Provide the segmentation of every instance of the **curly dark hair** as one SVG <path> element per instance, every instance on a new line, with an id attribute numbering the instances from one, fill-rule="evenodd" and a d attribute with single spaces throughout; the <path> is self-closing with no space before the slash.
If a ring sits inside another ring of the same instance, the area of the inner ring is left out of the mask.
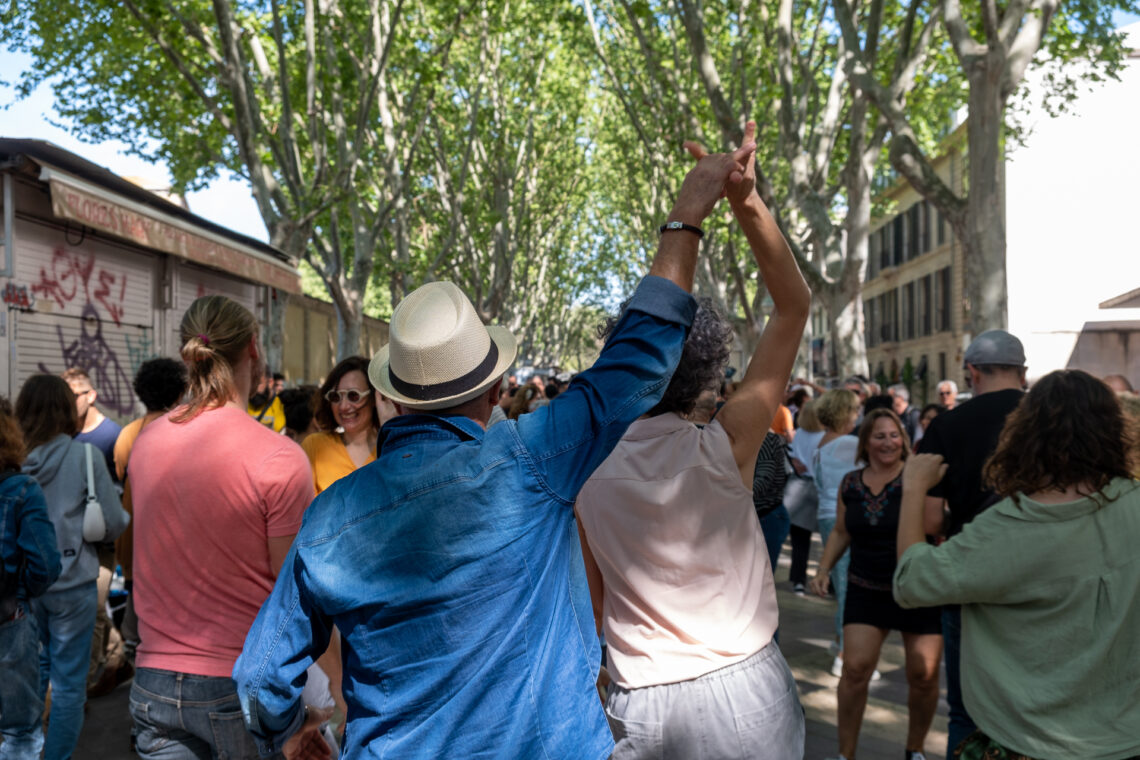
<path id="1" fill-rule="evenodd" d="M 25 458 L 25 451 L 23 435 L 12 408 L 10 401 L 5 397 L 0 397 L 0 471 L 19 470 Z"/>
<path id="2" fill-rule="evenodd" d="M 1049 489 L 1063 490 L 1076 485 L 1089 484 L 1097 494 L 1115 477 L 1130 478 L 1127 456 L 1129 445 L 1122 409 L 1114 394 L 1102 381 L 1080 370 L 1060 370 L 1049 373 L 1035 383 L 1007 419 L 995 451 L 986 463 L 983 473 L 986 481 L 1000 496 L 1017 498 L 1017 493 L 1028 494 Z"/>
<path id="3" fill-rule="evenodd" d="M 709 298 L 701 298 L 678 365 L 662 398 L 649 412 L 648 416 L 655 416 L 669 412 L 685 415 L 691 413 L 699 396 L 704 390 L 718 387 L 729 359 L 733 338 L 733 329 Z M 609 318 L 599 329 L 599 337 L 606 341 L 625 312 L 626 302 L 617 316 Z"/>
<path id="4" fill-rule="evenodd" d="M 335 389 L 343 377 L 350 372 L 358 371 L 363 374 L 370 391 L 374 393 L 376 389 L 372 384 L 368 374 L 369 361 L 362 356 L 353 356 L 342 360 L 334 367 L 320 387 L 313 401 L 313 414 L 319 427 L 324 431 L 332 431 L 338 427 L 332 409 L 332 404 L 324 397 L 329 391 Z M 368 402 L 372 413 L 372 425 L 374 429 L 380 429 L 379 415 L 376 408 L 374 395 L 370 395 Z"/>
<path id="5" fill-rule="evenodd" d="M 165 357 L 157 357 L 143 362 L 135 376 L 132 387 L 148 412 L 166 411 L 176 405 L 185 393 L 187 386 L 187 373 L 185 365 L 180 361 Z"/>

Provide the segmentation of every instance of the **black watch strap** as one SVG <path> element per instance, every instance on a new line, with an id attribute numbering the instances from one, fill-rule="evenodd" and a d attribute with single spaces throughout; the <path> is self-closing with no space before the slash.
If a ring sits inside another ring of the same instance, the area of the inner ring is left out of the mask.
<path id="1" fill-rule="evenodd" d="M 704 231 L 699 227 L 678 221 L 671 221 L 660 226 L 659 230 L 659 234 L 663 234 L 672 231 L 686 231 L 695 234 L 702 239 L 704 235 Z"/>

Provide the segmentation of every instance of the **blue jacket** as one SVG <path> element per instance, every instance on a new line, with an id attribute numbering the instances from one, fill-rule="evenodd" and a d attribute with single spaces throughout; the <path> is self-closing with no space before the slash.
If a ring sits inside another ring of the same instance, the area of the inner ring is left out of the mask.
<path id="1" fill-rule="evenodd" d="M 34 479 L 26 475 L 14 474 L 0 481 L 0 553 L 9 587 L 21 601 L 43 594 L 57 579 L 61 571 L 61 559 L 57 546 L 55 530 L 48 516 L 43 491 Z"/>
<path id="2" fill-rule="evenodd" d="M 580 487 L 618 442 L 626 427 L 658 402 L 678 362 L 697 302 L 666 279 L 645 278 L 597 362 L 545 408 L 485 430 L 470 418 L 417 414 L 392 419 L 382 430 L 377 460 L 324 491 L 308 510 L 273 591 L 253 624 L 233 672 L 247 722 L 265 754 L 278 749 L 304 719 L 299 700 L 308 665 L 326 649 L 332 624 L 343 634 L 344 693 L 349 708 L 344 757 L 411 758 L 607 758 L 614 746 L 595 687 L 601 657 L 572 507 Z"/>

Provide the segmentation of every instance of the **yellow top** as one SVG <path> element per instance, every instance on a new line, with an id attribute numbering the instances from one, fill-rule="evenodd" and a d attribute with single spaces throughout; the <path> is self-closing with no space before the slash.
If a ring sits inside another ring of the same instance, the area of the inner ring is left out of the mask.
<path id="1" fill-rule="evenodd" d="M 280 433 L 284 428 L 286 424 L 286 418 L 283 405 L 279 397 L 275 396 L 269 404 L 259 421 L 258 416 L 264 407 L 259 407 L 247 406 L 247 413 L 262 424 L 276 432 Z"/>
<path id="2" fill-rule="evenodd" d="M 305 438 L 301 444 L 311 464 L 315 490 L 317 494 L 326 489 L 339 479 L 352 473 L 357 469 L 339 435 L 335 433 L 315 433 Z M 375 461 L 375 451 L 372 451 L 365 464 Z"/>

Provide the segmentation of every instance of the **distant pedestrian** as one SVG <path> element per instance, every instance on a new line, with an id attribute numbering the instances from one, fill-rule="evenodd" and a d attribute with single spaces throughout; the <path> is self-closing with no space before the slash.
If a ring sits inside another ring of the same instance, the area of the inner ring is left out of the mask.
<path id="1" fill-rule="evenodd" d="M 104 415 L 96 406 L 98 391 L 93 387 L 90 377 L 83 369 L 71 368 L 60 374 L 74 394 L 80 428 L 74 437 L 81 443 L 89 443 L 95 446 L 103 456 L 108 471 L 114 473 L 113 449 L 121 429 L 117 423 Z"/>
<path id="2" fill-rule="evenodd" d="M 984 468 L 984 479 L 999 499 L 939 547 L 925 542 L 921 516 L 927 489 L 955 474 L 938 455 L 919 455 L 907 463 L 898 540 L 899 563 L 894 578 L 894 596 L 903 607 L 961 604 L 961 695 L 977 730 L 958 739 L 947 756 L 963 760 L 1002 758 L 1079 758 L 1083 760 L 1115 760 L 1140 756 L 1140 661 L 1135 636 L 1140 627 L 1140 563 L 1137 559 L 1137 538 L 1140 534 L 1140 482 L 1132 479 L 1125 453 L 1129 441 L 1119 403 L 1102 382 L 1079 370 L 1062 370 L 1043 376 L 1007 417 L 996 448 Z M 991 391 L 936 419 L 935 426 L 998 392 Z M 1007 366 L 1016 365 L 1006 340 L 1006 352 L 990 354 Z"/>
<path id="3" fill-rule="evenodd" d="M 178 404 L 186 390 L 187 378 L 185 364 L 163 356 L 142 362 L 133 382 L 133 390 L 146 409 L 146 414 L 124 426 L 115 444 L 114 455 L 116 477 L 123 486 L 122 504 L 127 513 L 133 515 L 133 497 L 129 477 L 129 459 L 134 444 L 142 429 Z M 133 662 L 138 643 L 138 619 L 134 608 L 133 585 L 133 550 L 134 528 L 132 523 L 116 542 L 116 560 L 121 568 L 128 595 L 121 628 L 126 663 L 113 662 L 104 665 L 105 673 L 93 690 L 97 693 L 105 693 L 133 675 Z"/>
<path id="4" fill-rule="evenodd" d="M 42 716 L 44 704 L 40 689 L 39 660 L 40 642 L 30 605 L 31 601 L 45 593 L 61 573 L 61 562 L 54 528 L 48 516 L 43 491 L 34 479 L 19 472 L 26 453 L 23 437 L 8 399 L 0 398 L 0 575 L 0 758 L 7 760 L 38 760 L 43 746 Z"/>
<path id="5" fill-rule="evenodd" d="M 910 403 L 910 391 L 905 385 L 897 384 L 889 387 L 888 392 L 892 399 L 892 410 L 902 422 L 909 441 L 915 441 L 919 425 L 920 411 Z"/>
<path id="6" fill-rule="evenodd" d="M 16 411 L 29 452 L 22 470 L 36 479 L 43 490 L 48 512 L 56 533 L 57 547 L 62 558 L 62 572 L 46 593 L 31 602 L 44 651 L 41 661 L 41 683 L 50 682 L 53 697 L 44 750 L 45 760 L 62 760 L 73 753 L 83 724 L 87 676 L 91 658 L 98 600 L 96 581 L 101 571 L 95 545 L 84 539 L 84 517 L 89 491 L 93 491 L 103 517 L 104 533 L 97 543 L 112 542 L 124 531 L 130 518 L 121 507 L 119 496 L 99 449 L 73 439 L 78 424 L 75 396 L 66 381 L 53 375 L 34 375 L 26 380 L 17 398 Z"/>
<path id="7" fill-rule="evenodd" d="M 795 594 L 802 597 L 805 593 L 812 534 L 818 529 L 819 494 L 809 468 L 816 448 L 825 431 L 818 419 L 815 409 L 816 401 L 807 400 L 797 415 L 798 425 L 793 441 L 789 449 L 789 462 L 793 469 L 785 486 L 784 503 L 788 510 L 790 523 L 791 563 L 789 578 Z"/>
<path id="8" fill-rule="evenodd" d="M 953 380 L 945 379 L 938 383 L 937 388 L 938 402 L 948 410 L 954 409 L 956 405 L 959 390 L 957 385 Z"/>
<path id="9" fill-rule="evenodd" d="M 811 455 L 810 472 L 816 484 L 819 499 L 818 522 L 821 539 L 826 546 L 837 519 L 837 503 L 842 482 L 847 473 L 855 469 L 858 440 L 853 434 L 860 408 L 857 394 L 849 389 L 827 391 L 815 404 L 815 411 L 825 431 Z M 841 676 L 843 649 L 843 618 L 846 593 L 849 553 L 845 551 L 835 560 L 831 570 L 831 583 L 837 602 L 835 622 L 836 656 L 830 671 L 837 677 Z"/>
<path id="10" fill-rule="evenodd" d="M 931 489 L 926 499 L 925 530 L 929 535 L 953 537 L 977 515 L 999 499 L 983 479 L 982 472 L 986 460 L 994 450 L 1007 417 L 1021 403 L 1025 381 L 1025 354 L 1020 340 L 1004 330 L 990 330 L 979 335 L 968 345 L 963 361 L 976 396 L 933 419 L 925 433 L 920 451 L 941 455 L 949 467 L 947 476 Z M 949 604 L 943 608 L 943 624 L 949 716 L 947 757 L 952 757 L 953 749 L 975 728 L 962 699 L 959 662 L 960 658 L 961 618 L 957 605 Z"/>
<path id="11" fill-rule="evenodd" d="M 188 401 L 148 424 L 134 442 L 129 467 L 135 513 L 134 590 L 140 633 L 129 709 L 137 732 L 137 752 L 141 758 L 195 757 L 258 758 L 258 749 L 253 737 L 243 728 L 240 704 L 231 672 L 252 621 L 270 591 L 313 494 L 311 468 L 299 445 L 256 422 L 246 411 L 246 402 L 263 369 L 257 321 L 244 306 L 215 294 L 192 301 L 180 324 L 181 356 L 188 369 Z"/>
<path id="12" fill-rule="evenodd" d="M 879 408 L 868 413 L 860 430 L 856 460 L 866 465 L 845 475 L 837 504 L 837 523 L 827 542 L 812 589 L 822 597 L 828 593 L 828 572 L 840 554 L 849 548 L 851 557 L 844 610 L 844 656 L 838 692 L 838 733 L 840 760 L 854 759 L 870 685 L 887 635 L 894 629 L 902 633 L 908 694 L 907 760 L 925 760 L 924 746 L 937 706 L 939 694 L 939 665 L 943 649 L 939 609 L 902 610 L 891 595 L 891 582 L 897 561 L 896 544 L 901 499 L 903 466 L 910 453 L 909 440 L 895 412 Z"/>
<path id="13" fill-rule="evenodd" d="M 315 417 L 321 432 L 308 436 L 302 445 L 312 467 L 315 492 L 319 493 L 328 488 L 335 482 L 375 460 L 380 421 L 375 404 L 374 389 L 367 377 L 368 360 L 358 355 L 342 360 L 332 369 L 319 389 L 315 401 Z"/>

